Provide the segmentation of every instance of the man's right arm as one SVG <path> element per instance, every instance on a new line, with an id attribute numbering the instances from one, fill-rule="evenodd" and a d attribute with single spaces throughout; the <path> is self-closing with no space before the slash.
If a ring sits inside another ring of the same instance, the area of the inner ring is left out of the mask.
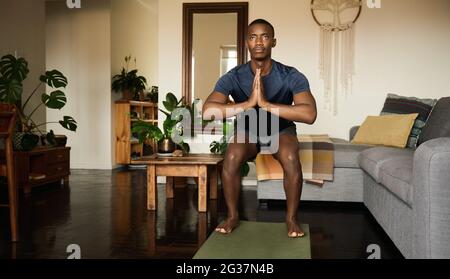
<path id="1" fill-rule="evenodd" d="M 215 91 L 216 92 L 211 93 L 203 105 L 203 109 L 202 116 L 204 120 L 222 120 L 236 115 L 252 107 L 248 100 L 244 102 L 238 103 L 228 103 L 228 97 L 223 94 L 219 92 Z"/>

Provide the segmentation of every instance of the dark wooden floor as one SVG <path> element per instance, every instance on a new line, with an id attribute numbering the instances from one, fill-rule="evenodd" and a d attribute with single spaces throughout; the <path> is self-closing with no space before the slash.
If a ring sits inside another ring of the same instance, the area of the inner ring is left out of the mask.
<path id="1" fill-rule="evenodd" d="M 0 258 L 67 258 L 66 247 L 73 243 L 81 246 L 81 258 L 191 258 L 204 240 L 224 218 L 226 214 L 224 202 L 221 194 L 218 201 L 210 201 L 210 212 L 198 214 L 197 209 L 197 192 L 194 186 L 175 189 L 175 199 L 166 201 L 163 185 L 159 185 L 158 197 L 159 201 L 156 213 L 146 211 L 146 176 L 144 170 L 120 171 L 90 171 L 73 170 L 69 186 L 52 185 L 34 188 L 30 196 L 20 196 L 20 231 L 21 241 L 15 245 L 10 242 L 8 209 L 0 208 Z M 382 258 L 402 258 L 400 253 L 363 204 L 311 202 L 302 202 L 300 210 L 300 222 L 310 224 L 312 258 L 367 258 L 366 247 L 371 244 L 379 244 Z M 255 188 L 244 186 L 240 209 L 242 219 L 256 221 L 280 222 L 284 220 L 285 206 L 283 202 L 261 204 L 257 201 Z M 4 188 L 0 193 L 5 196 Z"/>

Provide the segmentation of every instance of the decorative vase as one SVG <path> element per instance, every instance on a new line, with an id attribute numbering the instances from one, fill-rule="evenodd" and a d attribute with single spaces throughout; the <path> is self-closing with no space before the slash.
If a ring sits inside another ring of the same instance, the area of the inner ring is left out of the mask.
<path id="1" fill-rule="evenodd" d="M 56 148 L 57 147 L 65 147 L 67 143 L 67 136 L 63 135 L 55 135 Z"/>
<path id="2" fill-rule="evenodd" d="M 173 153 L 174 150 L 175 152 L 175 147 L 176 147 L 174 142 L 169 138 L 165 138 L 167 139 L 163 139 L 158 142 L 158 152 L 161 153 Z"/>
<path id="3" fill-rule="evenodd" d="M 15 150 L 20 151 L 29 151 L 33 149 L 38 145 L 39 141 L 39 136 L 31 133 L 29 133 L 18 132 L 14 134 L 13 139 L 13 145 Z"/>

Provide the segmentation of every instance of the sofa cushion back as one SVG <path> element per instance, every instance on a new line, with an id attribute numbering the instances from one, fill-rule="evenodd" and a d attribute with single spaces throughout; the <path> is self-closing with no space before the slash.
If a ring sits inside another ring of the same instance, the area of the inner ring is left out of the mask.
<path id="1" fill-rule="evenodd" d="M 429 140 L 442 137 L 450 137 L 450 97 L 446 97 L 440 99 L 434 107 L 426 124 L 421 133 L 419 137 L 418 144 L 419 145 Z"/>

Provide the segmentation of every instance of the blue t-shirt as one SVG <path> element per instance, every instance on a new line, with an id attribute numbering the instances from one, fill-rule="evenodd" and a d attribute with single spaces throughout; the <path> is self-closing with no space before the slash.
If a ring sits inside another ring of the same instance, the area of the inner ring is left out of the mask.
<path id="1" fill-rule="evenodd" d="M 266 98 L 269 102 L 273 103 L 289 105 L 293 105 L 293 95 L 310 90 L 309 83 L 306 77 L 296 69 L 282 64 L 272 59 L 272 68 L 269 74 L 262 78 Z M 250 62 L 237 66 L 221 77 L 216 84 L 214 91 L 219 92 L 227 96 L 231 95 L 236 103 L 240 103 L 246 101 L 251 96 L 254 77 L 255 76 L 251 68 Z M 270 117 L 274 117 L 279 119 L 279 129 L 280 131 L 290 126 L 295 126 L 294 122 L 285 119 L 269 113 L 268 116 L 269 132 L 270 130 Z M 247 122 L 246 129 L 249 126 Z M 257 107 L 255 108 L 259 111 Z"/>

